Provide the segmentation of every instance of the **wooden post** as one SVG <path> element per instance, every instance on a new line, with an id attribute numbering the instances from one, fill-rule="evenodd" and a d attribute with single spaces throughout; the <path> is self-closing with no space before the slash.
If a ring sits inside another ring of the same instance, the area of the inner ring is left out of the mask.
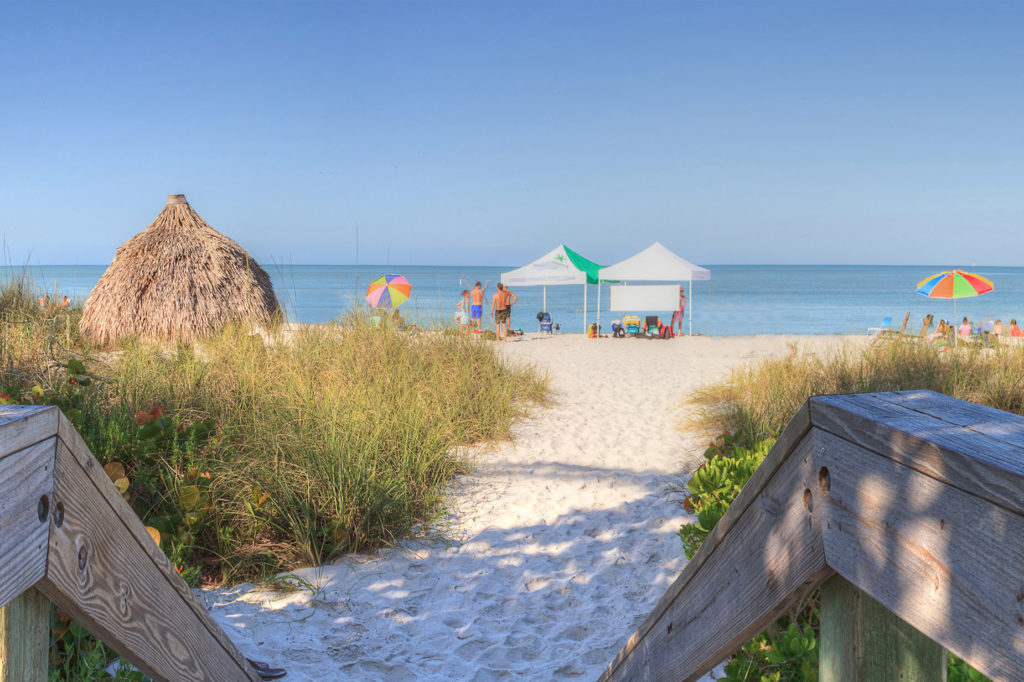
<path id="1" fill-rule="evenodd" d="M 0 682 L 45 682 L 48 678 L 48 656 L 50 617 L 50 601 L 34 588 L 30 588 L 0 609 Z"/>
<path id="2" fill-rule="evenodd" d="M 903 682 L 944 682 L 946 678 L 946 653 L 944 649 L 837 574 L 821 586 L 821 611 L 819 676 L 821 682 L 868 682 L 878 680 L 899 680 Z"/>

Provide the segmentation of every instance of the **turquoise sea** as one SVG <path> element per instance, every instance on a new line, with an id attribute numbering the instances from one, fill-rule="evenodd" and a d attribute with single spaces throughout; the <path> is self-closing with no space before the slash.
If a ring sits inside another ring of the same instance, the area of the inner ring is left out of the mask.
<path id="1" fill-rule="evenodd" d="M 713 335 L 862 333 L 889 315 L 897 327 L 907 311 L 911 312 L 911 329 L 919 331 L 921 318 L 930 312 L 937 319 L 953 317 L 953 301 L 929 299 L 915 293 L 916 283 L 946 266 L 844 266 L 706 265 L 712 272 L 711 282 L 695 282 L 691 296 L 694 333 Z M 272 265 L 267 267 L 280 301 L 290 319 L 303 322 L 321 322 L 334 319 L 352 307 L 361 305 L 368 281 L 386 272 L 403 274 L 413 285 L 413 297 L 400 308 L 405 319 L 429 326 L 451 322 L 459 292 L 477 280 L 490 283 L 489 295 L 501 273 L 517 267 L 431 266 Z M 992 317 L 1024 321 L 1024 268 L 978 267 L 964 269 L 990 278 L 996 286 L 992 294 L 957 301 L 957 313 L 976 322 Z M 0 266 L 0 278 L 26 270 L 41 289 L 84 300 L 107 266 L 78 265 Z M 547 301 L 554 321 L 561 324 L 563 333 L 583 331 L 583 286 L 547 287 Z M 536 331 L 536 313 L 541 310 L 541 287 L 515 288 L 519 301 L 513 310 L 512 325 L 527 331 Z M 601 317 L 604 330 L 620 314 L 608 312 L 607 286 L 602 287 Z M 589 285 L 587 297 L 588 322 L 597 315 L 597 286 Z"/>

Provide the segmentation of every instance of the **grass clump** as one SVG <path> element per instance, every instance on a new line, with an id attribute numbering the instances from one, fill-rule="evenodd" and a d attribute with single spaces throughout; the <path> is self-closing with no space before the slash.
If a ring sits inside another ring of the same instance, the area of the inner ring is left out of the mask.
<path id="1" fill-rule="evenodd" d="M 801 405 L 812 395 L 927 389 L 1019 414 L 1024 412 L 1024 346 L 985 347 L 974 344 L 948 350 L 902 339 L 863 347 L 845 346 L 822 356 L 793 354 L 785 359 L 771 359 L 734 371 L 728 381 L 700 390 L 695 397 L 700 409 L 699 425 L 718 435 L 705 453 L 706 461 L 685 484 L 683 506 L 697 518 L 681 527 L 679 533 L 687 558 L 692 558 Z M 796 609 L 742 647 L 724 667 L 726 681 L 817 680 L 820 595 L 816 591 Z M 950 654 L 948 665 L 949 680 L 982 682 L 986 678 Z"/>
<path id="2" fill-rule="evenodd" d="M 1024 346 L 1016 345 L 985 347 L 974 345 L 945 350 L 923 343 L 896 340 L 862 347 L 847 345 L 820 356 L 807 354 L 763 361 L 734 371 L 728 381 L 699 390 L 694 398 L 701 410 L 699 424 L 712 433 L 730 432 L 751 443 L 777 436 L 807 398 L 816 395 L 926 389 L 1019 414 L 1024 412 Z"/>

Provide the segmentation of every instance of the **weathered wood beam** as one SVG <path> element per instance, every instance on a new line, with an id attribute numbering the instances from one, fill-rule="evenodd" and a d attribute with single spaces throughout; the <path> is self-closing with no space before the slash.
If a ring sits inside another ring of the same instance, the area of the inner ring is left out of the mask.
<path id="1" fill-rule="evenodd" d="M 152 678 L 168 680 L 239 680 L 258 679 L 235 648 L 214 635 L 213 630 L 220 630 L 205 612 L 200 617 L 182 597 L 188 589 L 105 476 L 99 466 L 87 451 L 76 457 L 61 440 L 57 448 L 53 500 L 62 510 L 60 523 L 51 522 L 47 576 L 37 584 L 39 589 L 83 626 Z"/>
<path id="2" fill-rule="evenodd" d="M 10 453 L 0 461 L 0 606 L 4 605 L 32 586 L 45 575 L 49 516 L 51 509 L 54 459 L 57 441 L 54 429 L 49 438 Z M 0 431 L 4 444 L 7 444 L 7 428 Z M 20 427 L 18 436 L 23 434 L 28 430 Z M 15 422 L 16 426 L 24 426 L 24 422 Z"/>
<path id="3" fill-rule="evenodd" d="M 943 481 L 997 505 L 1024 514 L 1024 418 L 927 391 L 896 393 L 824 396 L 812 398 L 809 402 L 814 427 L 831 433 L 887 458 L 901 463 L 932 478 Z M 947 413 L 953 417 L 949 422 L 937 415 Z"/>
<path id="4" fill-rule="evenodd" d="M 49 677 L 49 663 L 50 601 L 35 589 L 29 588 L 0 609 L 0 682 L 45 682 Z"/>
<path id="5" fill-rule="evenodd" d="M 1024 680 L 1024 515 L 992 502 L 994 476 L 984 466 L 973 480 L 962 471 L 953 473 L 951 459 L 937 461 L 927 442 L 921 445 L 929 462 L 926 474 L 913 465 L 915 452 L 895 433 L 893 453 L 875 453 L 846 439 L 857 434 L 844 430 L 844 438 L 812 429 L 822 472 L 821 519 L 826 561 L 836 572 L 908 623 L 994 680 Z M 936 437 L 948 441 L 963 427 L 952 425 L 948 428 L 935 426 Z M 961 459 L 970 456 L 961 450 Z"/>
<path id="6" fill-rule="evenodd" d="M 821 586 L 819 649 L 819 678 L 821 682 L 875 682 L 879 680 L 898 680 L 902 682 L 943 682 L 946 678 L 947 657 L 944 649 L 837 574 Z"/>
<path id="7" fill-rule="evenodd" d="M 741 507 L 733 505 L 722 520 L 730 530 L 713 545 L 704 544 L 699 553 L 708 550 L 700 563 L 690 562 L 678 580 L 683 588 L 672 590 L 673 600 L 654 613 L 652 621 L 634 635 L 601 678 L 607 680 L 695 680 L 802 599 L 833 572 L 825 564 L 820 530 L 809 490 L 818 483 L 811 442 L 806 438 L 787 456 L 777 455 L 781 460 L 769 479 L 756 482 L 762 488 Z"/>
<path id="8" fill-rule="evenodd" d="M 29 446 L 56 435 L 58 408 L 51 406 L 26 406 L 0 405 L 0 460 Z"/>
<path id="9" fill-rule="evenodd" d="M 196 598 L 191 589 L 181 578 L 162 550 L 154 543 L 135 513 L 113 486 L 92 455 L 81 436 L 64 415 L 60 413 L 58 424 L 59 439 L 79 464 L 108 505 L 123 521 L 123 527 L 135 540 L 136 544 L 165 578 L 165 582 L 206 628 L 238 666 L 248 669 L 248 665 L 244 657 L 220 626 L 215 623 L 205 608 Z"/>

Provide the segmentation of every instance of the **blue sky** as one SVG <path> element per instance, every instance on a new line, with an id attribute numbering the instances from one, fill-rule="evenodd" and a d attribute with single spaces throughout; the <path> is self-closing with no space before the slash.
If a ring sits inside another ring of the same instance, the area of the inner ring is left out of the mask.
<path id="1" fill-rule="evenodd" d="M 155 219 L 169 193 L 184 192 L 202 216 L 261 260 L 282 263 L 352 263 L 359 229 L 359 261 L 424 264 L 518 265 L 563 242 L 597 261 L 615 262 L 658 240 L 696 263 L 1022 264 L 1024 240 L 1024 6 L 997 2 L 317 2 L 9 3 L 0 11 L 0 224 L 10 263 L 106 263 L 120 244 Z"/>

